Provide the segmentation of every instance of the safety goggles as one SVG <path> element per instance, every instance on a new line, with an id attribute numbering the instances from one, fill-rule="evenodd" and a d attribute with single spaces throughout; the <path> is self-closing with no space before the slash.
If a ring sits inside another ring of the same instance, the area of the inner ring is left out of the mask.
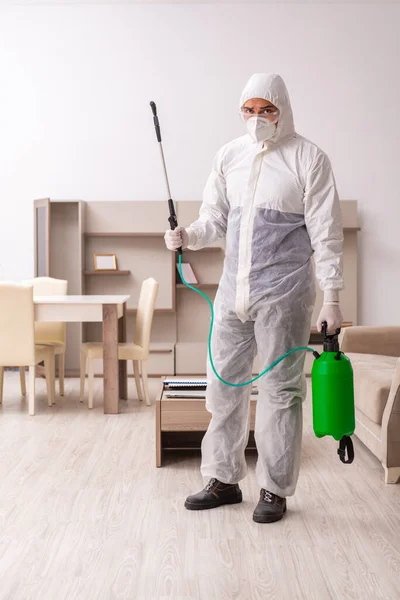
<path id="1" fill-rule="evenodd" d="M 254 116 L 265 118 L 273 122 L 275 122 L 279 116 L 280 112 L 277 110 L 270 107 L 259 113 L 255 112 L 253 108 L 243 107 L 240 110 L 240 114 L 243 119 L 246 120 L 251 117 Z"/>

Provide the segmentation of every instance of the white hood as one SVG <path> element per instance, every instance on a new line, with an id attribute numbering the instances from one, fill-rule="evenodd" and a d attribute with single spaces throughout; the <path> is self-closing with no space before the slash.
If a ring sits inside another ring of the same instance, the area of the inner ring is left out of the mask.
<path id="1" fill-rule="evenodd" d="M 240 101 L 240 108 L 247 101 L 254 98 L 262 98 L 274 104 L 280 110 L 280 115 L 276 133 L 268 142 L 274 144 L 280 143 L 292 137 L 295 133 L 293 117 L 290 101 L 287 89 L 283 80 L 279 75 L 275 74 L 258 73 L 252 75 L 245 87 L 242 93 Z"/>

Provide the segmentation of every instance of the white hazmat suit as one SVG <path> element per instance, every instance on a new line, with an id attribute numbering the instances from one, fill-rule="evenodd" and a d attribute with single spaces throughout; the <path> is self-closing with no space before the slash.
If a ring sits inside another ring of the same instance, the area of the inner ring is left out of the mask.
<path id="1" fill-rule="evenodd" d="M 314 254 L 317 281 L 324 292 L 342 289 L 343 228 L 334 177 L 328 158 L 318 147 L 295 132 L 291 107 L 285 84 L 279 75 L 257 74 L 251 77 L 242 94 L 240 106 L 253 97 L 267 100 L 279 108 L 279 119 L 275 134 L 268 142 L 254 142 L 249 135 L 233 140 L 219 151 L 205 189 L 199 219 L 186 230 L 189 249 L 198 250 L 226 236 L 226 253 L 223 272 L 215 302 L 215 326 L 213 334 L 212 349 L 215 367 L 223 379 L 233 382 L 242 382 L 251 378 L 254 359 L 257 352 L 261 370 L 288 350 L 308 343 L 315 298 L 314 271 L 311 259 Z M 283 498 L 294 493 L 299 473 L 302 430 L 302 402 L 305 396 L 304 353 L 298 352 L 290 356 L 259 380 L 255 430 L 258 458 L 256 473 L 259 486 Z M 216 478 L 225 483 L 238 483 L 246 475 L 245 450 L 248 441 L 250 387 L 229 388 L 219 381 L 208 365 L 207 408 L 213 416 L 202 444 L 202 476 Z"/>

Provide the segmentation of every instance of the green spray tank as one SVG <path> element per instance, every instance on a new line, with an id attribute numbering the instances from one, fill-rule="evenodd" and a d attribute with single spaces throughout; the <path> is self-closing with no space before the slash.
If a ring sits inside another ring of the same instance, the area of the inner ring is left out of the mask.
<path id="1" fill-rule="evenodd" d="M 322 326 L 323 342 L 323 353 L 314 352 L 315 359 L 313 364 L 311 376 L 312 384 L 312 404 L 314 433 L 319 438 L 329 435 L 339 442 L 338 453 L 341 461 L 345 463 L 352 463 L 354 458 L 353 444 L 350 436 L 354 434 L 355 424 L 354 391 L 353 371 L 350 359 L 339 349 L 339 339 L 340 329 L 337 329 L 335 334 L 329 335 L 327 331 L 327 325 L 325 321 Z"/>

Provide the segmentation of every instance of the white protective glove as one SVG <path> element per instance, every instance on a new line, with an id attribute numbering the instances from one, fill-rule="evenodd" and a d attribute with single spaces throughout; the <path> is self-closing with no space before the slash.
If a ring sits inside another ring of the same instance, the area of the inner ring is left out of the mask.
<path id="1" fill-rule="evenodd" d="M 327 332 L 334 334 L 337 329 L 341 327 L 343 320 L 343 316 L 338 302 L 328 302 L 323 305 L 318 318 L 317 323 L 317 328 L 320 333 L 322 329 L 322 324 L 325 320 L 327 323 Z"/>
<path id="2" fill-rule="evenodd" d="M 189 236 L 185 228 L 181 227 L 177 227 L 176 229 L 172 230 L 167 230 L 164 237 L 165 243 L 168 250 L 175 251 L 180 248 L 184 249 L 188 247 L 189 243 Z"/>

